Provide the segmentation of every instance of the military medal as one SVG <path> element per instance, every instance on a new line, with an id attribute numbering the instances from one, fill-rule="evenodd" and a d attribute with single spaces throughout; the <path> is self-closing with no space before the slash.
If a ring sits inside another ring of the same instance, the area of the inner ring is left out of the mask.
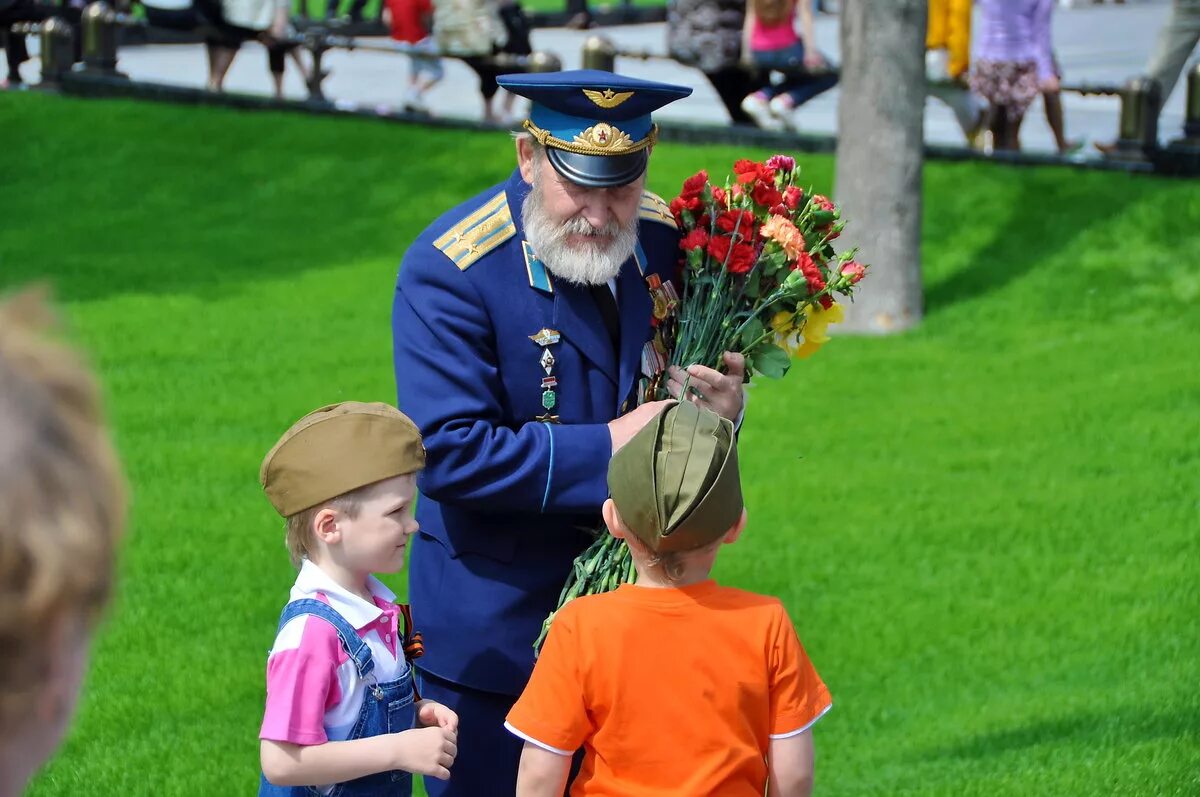
<path id="1" fill-rule="evenodd" d="M 558 403 L 555 391 L 558 381 L 552 373 L 556 360 L 549 347 L 561 341 L 561 335 L 558 331 L 548 328 L 544 328 L 529 337 L 542 351 L 539 362 L 546 375 L 541 381 L 541 406 L 547 411 L 543 414 L 535 417 L 538 422 L 559 423 L 559 418 L 553 411 Z"/>

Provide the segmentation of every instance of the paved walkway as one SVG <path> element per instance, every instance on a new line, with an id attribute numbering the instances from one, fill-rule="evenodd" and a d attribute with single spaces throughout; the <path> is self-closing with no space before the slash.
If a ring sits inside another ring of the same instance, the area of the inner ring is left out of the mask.
<path id="1" fill-rule="evenodd" d="M 1169 11 L 1168 0 L 1132 0 L 1122 5 L 1079 5 L 1058 9 L 1053 22 L 1057 55 L 1068 83 L 1118 83 L 1141 72 Z M 401 103 L 407 70 L 407 57 L 398 54 L 358 51 L 329 51 L 324 62 L 332 73 L 325 83 L 326 97 L 356 106 L 393 108 Z M 203 45 L 159 45 L 123 48 L 118 66 L 133 79 L 196 87 L 204 85 L 206 62 Z M 617 70 L 635 76 L 693 85 L 695 94 L 662 110 L 660 118 L 728 124 L 728 117 L 717 96 L 699 72 L 667 60 L 618 59 Z M 1117 98 L 1063 94 L 1068 136 L 1103 142 L 1115 137 L 1119 107 Z M 445 117 L 480 118 L 482 110 L 476 75 L 460 61 L 446 60 L 446 78 L 428 95 L 432 112 Z M 226 84 L 229 91 L 270 94 L 265 51 L 255 43 L 246 46 L 230 71 Z M 605 28 L 601 32 L 622 48 L 665 53 L 665 27 L 662 23 Z M 535 29 L 533 47 L 558 53 L 566 69 L 579 67 L 581 46 L 588 33 L 557 29 Z M 803 107 L 797 118 L 803 131 L 832 134 L 836 130 L 838 90 L 834 89 Z M 959 145 L 963 140 L 950 111 L 932 100 L 926 108 L 926 140 L 933 143 Z M 1053 151 L 1053 141 L 1039 101 L 1031 108 L 1023 129 L 1023 145 L 1030 151 Z M 1185 79 L 1181 79 L 1166 104 L 1159 125 L 1161 139 L 1168 140 L 1180 135 L 1185 103 Z M 836 62 L 838 58 L 838 19 L 828 15 L 817 15 L 816 32 L 817 45 Z M 307 96 L 299 75 L 289 62 L 285 85 L 286 96 L 299 99 Z M 25 66 L 26 77 L 36 79 L 36 60 Z"/>

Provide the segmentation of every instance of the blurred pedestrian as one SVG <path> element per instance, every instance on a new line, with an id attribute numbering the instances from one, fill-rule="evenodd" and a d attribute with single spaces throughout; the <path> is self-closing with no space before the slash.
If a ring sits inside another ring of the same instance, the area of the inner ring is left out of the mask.
<path id="1" fill-rule="evenodd" d="M 116 549 L 125 524 L 125 500 L 122 479 L 101 411 L 99 392 L 89 369 L 74 352 L 61 343 L 47 306 L 37 295 L 26 293 L 0 305 L 0 795 L 16 795 L 59 745 L 73 716 L 87 664 L 89 643 L 113 589 Z"/>
<path id="2" fill-rule="evenodd" d="M 1173 0 L 1170 15 L 1160 32 L 1155 46 L 1144 72 L 1160 85 L 1160 111 L 1172 93 L 1187 62 L 1200 39 L 1200 0 Z M 1115 150 L 1115 143 L 1096 143 L 1095 147 L 1107 155 Z"/>
<path id="3" fill-rule="evenodd" d="M 829 70 L 826 58 L 816 49 L 811 4 L 806 0 L 748 0 L 746 17 L 743 28 L 743 58 L 749 58 L 750 64 L 764 74 L 775 72 L 783 73 L 778 83 L 768 82 L 744 98 L 740 107 L 762 127 L 769 129 L 794 128 L 793 114 L 797 107 L 834 86 L 838 77 Z M 798 15 L 803 36 L 798 36 L 795 29 Z"/>
<path id="4" fill-rule="evenodd" d="M 433 5 L 431 0 L 386 0 L 385 16 L 394 40 L 410 44 L 410 72 L 408 86 L 403 103 L 405 110 L 421 113 L 428 113 L 428 105 L 425 99 L 426 93 L 444 77 L 444 68 L 437 53 L 437 46 L 431 34 L 433 22 Z"/>
<path id="5" fill-rule="evenodd" d="M 928 95 L 936 98 L 952 110 L 967 142 L 973 149 L 979 146 L 987 118 L 986 114 L 987 104 L 968 89 L 970 58 L 972 4 L 971 0 L 929 0 L 926 45 L 926 76 L 928 84 Z"/>
<path id="6" fill-rule="evenodd" d="M 745 0 L 675 0 L 667 5 L 667 49 L 671 58 L 683 64 L 700 69 L 717 93 L 734 124 L 757 125 L 756 121 L 740 106 L 747 94 L 757 88 L 757 71 L 744 65 L 741 55 L 745 8 Z"/>
<path id="7" fill-rule="evenodd" d="M 980 26 L 975 48 L 975 62 L 970 81 L 971 89 L 989 101 L 989 121 L 995 150 L 1018 150 L 1020 125 L 1029 106 L 1040 92 L 1058 92 L 1059 80 L 1055 70 L 1051 48 L 1051 17 L 1055 0 L 980 0 Z"/>

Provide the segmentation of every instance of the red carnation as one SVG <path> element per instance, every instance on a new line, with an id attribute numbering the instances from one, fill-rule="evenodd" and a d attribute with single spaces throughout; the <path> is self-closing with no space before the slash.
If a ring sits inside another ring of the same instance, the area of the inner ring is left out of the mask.
<path id="1" fill-rule="evenodd" d="M 735 162 L 733 166 L 733 170 L 739 183 L 748 183 L 753 182 L 758 179 L 759 171 L 759 164 L 753 161 L 746 159 L 742 159 Z"/>
<path id="2" fill-rule="evenodd" d="M 795 186 L 788 186 L 785 190 L 783 198 L 783 202 L 788 208 L 793 210 L 797 208 L 803 198 L 803 194 L 802 190 Z"/>
<path id="3" fill-rule="evenodd" d="M 729 210 L 721 213 L 716 220 L 716 227 L 723 232 L 731 234 L 736 233 L 744 239 L 750 238 L 754 233 L 754 215 L 747 210 Z"/>
<path id="4" fill-rule="evenodd" d="M 727 196 L 725 190 L 715 185 L 712 189 L 713 198 L 715 203 L 722 208 L 727 207 Z"/>
<path id="5" fill-rule="evenodd" d="M 783 196 L 776 188 L 772 182 L 759 181 L 754 187 L 752 193 L 753 200 L 759 205 L 768 207 L 782 203 Z"/>
<path id="6" fill-rule="evenodd" d="M 817 207 L 822 210 L 831 212 L 835 210 L 834 204 L 826 196 L 817 194 L 818 195 L 813 195 L 812 200 Z"/>
<path id="7" fill-rule="evenodd" d="M 708 176 L 706 171 L 703 170 L 685 180 L 683 186 L 680 197 L 687 199 L 698 197 L 702 194 L 704 186 L 708 183 Z"/>
<path id="8" fill-rule="evenodd" d="M 824 309 L 828 310 L 834 303 L 833 299 L 830 295 L 826 294 L 819 297 L 818 301 Z"/>
<path id="9" fill-rule="evenodd" d="M 707 247 L 708 254 L 714 259 L 724 264 L 726 258 L 729 254 L 730 248 L 732 244 L 732 239 L 728 236 L 718 235 L 712 237 L 709 241 Z"/>
<path id="10" fill-rule="evenodd" d="M 743 243 L 735 244 L 727 267 L 730 272 L 736 274 L 744 274 L 750 271 L 753 267 L 755 263 L 755 258 L 754 249 L 751 245 Z"/>
<path id="11" fill-rule="evenodd" d="M 680 242 L 680 248 L 686 251 L 697 249 L 703 249 L 707 246 L 709 238 L 707 231 L 701 227 L 690 231 Z"/>
<path id="12" fill-rule="evenodd" d="M 810 295 L 818 293 L 826 288 L 826 284 L 817 265 L 810 255 L 806 252 L 802 252 L 793 266 L 792 270 L 800 270 L 805 278 L 808 285 Z"/>

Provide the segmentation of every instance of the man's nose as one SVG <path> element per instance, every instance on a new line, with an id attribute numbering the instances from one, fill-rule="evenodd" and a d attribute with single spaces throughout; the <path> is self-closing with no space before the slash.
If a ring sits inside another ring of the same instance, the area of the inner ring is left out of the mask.
<path id="1" fill-rule="evenodd" d="M 603 230 L 607 225 L 612 217 L 612 215 L 605 197 L 598 196 L 593 199 L 591 197 L 584 207 L 581 215 L 597 231 Z"/>

